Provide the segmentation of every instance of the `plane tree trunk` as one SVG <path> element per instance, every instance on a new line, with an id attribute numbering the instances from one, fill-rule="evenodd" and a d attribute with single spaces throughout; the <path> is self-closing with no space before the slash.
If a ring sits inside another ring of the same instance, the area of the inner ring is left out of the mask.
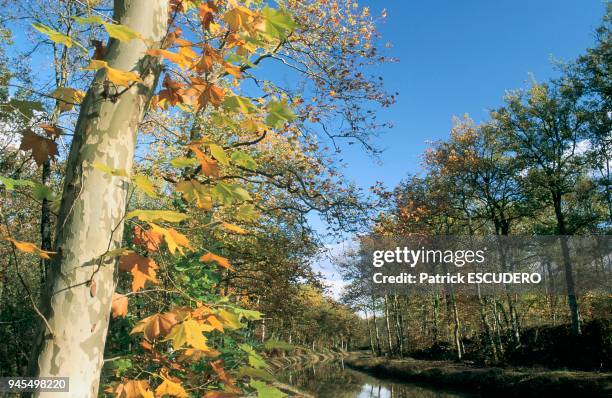
<path id="1" fill-rule="evenodd" d="M 145 56 L 147 46 L 143 40 L 135 39 L 128 42 L 111 41 L 105 59 L 111 67 L 126 71 L 139 71 L 143 82 L 126 89 L 115 90 L 104 84 L 104 72 L 98 72 L 82 104 L 67 162 L 66 173 L 54 248 L 57 253 L 50 267 L 44 294 L 43 306 L 47 321 L 34 345 L 30 370 L 32 375 L 42 377 L 54 376 L 70 378 L 70 393 L 57 393 L 63 397 L 97 397 L 112 296 L 116 285 L 116 257 L 101 257 L 106 253 L 121 246 L 128 188 L 127 179 L 111 176 L 93 167 L 96 162 L 117 169 L 131 170 L 133 161 L 137 132 L 160 74 L 160 65 L 157 59 Z M 141 34 L 144 39 L 158 45 L 167 33 L 168 0 L 114 0 L 114 20 Z"/>

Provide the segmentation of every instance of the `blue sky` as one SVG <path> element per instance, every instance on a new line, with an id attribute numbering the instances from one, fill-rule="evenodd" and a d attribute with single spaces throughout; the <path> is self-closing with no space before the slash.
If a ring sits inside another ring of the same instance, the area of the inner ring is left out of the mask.
<path id="1" fill-rule="evenodd" d="M 389 90 L 401 92 L 396 106 L 382 113 L 380 117 L 392 120 L 396 126 L 378 139 L 378 146 L 384 150 L 379 165 L 357 148 L 349 147 L 343 157 L 348 164 L 344 170 L 346 177 L 366 189 L 376 181 L 383 181 L 390 189 L 410 173 L 418 172 L 420 155 L 426 147 L 426 141 L 448 137 L 452 116 L 468 113 L 477 121 L 485 120 L 489 109 L 501 105 L 504 93 L 508 90 L 524 87 L 531 74 L 538 80 L 544 80 L 556 75 L 552 59 L 570 61 L 594 44 L 594 30 L 600 25 L 605 9 L 605 3 L 600 0 L 433 0 L 367 0 L 360 4 L 370 5 L 373 15 L 379 15 L 383 8 L 387 8 L 386 22 L 380 27 L 384 40 L 394 44 L 387 54 L 401 59 L 398 63 L 386 65 L 380 70 Z M 329 261 L 324 260 L 315 265 L 315 269 L 322 271 L 330 283 L 338 287 L 338 276 Z"/>

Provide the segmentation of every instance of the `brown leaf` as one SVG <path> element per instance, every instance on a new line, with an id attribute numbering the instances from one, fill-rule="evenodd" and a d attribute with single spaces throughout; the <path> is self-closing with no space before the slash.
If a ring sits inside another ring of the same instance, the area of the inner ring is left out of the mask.
<path id="1" fill-rule="evenodd" d="M 52 140 L 39 136 L 30 130 L 27 130 L 22 133 L 23 137 L 20 145 L 20 149 L 25 151 L 30 150 L 32 151 L 32 155 L 37 165 L 41 166 L 45 161 L 58 154 L 57 148 L 57 144 Z"/>
<path id="2" fill-rule="evenodd" d="M 158 267 L 154 260 L 148 257 L 145 257 L 132 252 L 126 255 L 120 256 L 119 270 L 132 273 L 132 291 L 137 291 L 144 288 L 145 282 L 148 280 L 154 283 L 158 283 L 155 270 L 159 268 Z"/>
<path id="3" fill-rule="evenodd" d="M 97 287 L 96 282 L 92 280 L 89 286 L 90 286 L 90 293 L 91 297 L 95 297 L 97 291 Z"/>
<path id="4" fill-rule="evenodd" d="M 52 255 L 56 254 L 56 252 L 47 251 L 43 250 L 34 244 L 33 243 L 16 240 L 9 237 L 4 237 L 4 240 L 9 241 L 16 249 L 26 253 L 31 253 L 39 256 L 44 259 L 51 259 Z"/>
<path id="5" fill-rule="evenodd" d="M 163 314 L 157 313 L 142 320 L 134 327 L 130 333 L 131 334 L 142 332 L 147 340 L 151 341 L 159 337 L 162 337 L 168 334 L 174 325 L 177 324 L 178 320 L 175 313 L 171 312 L 167 312 Z"/>
<path id="6" fill-rule="evenodd" d="M 112 313 L 112 318 L 122 317 L 126 317 L 128 310 L 128 298 L 122 294 L 114 293 L 113 295 L 111 307 Z"/>
<path id="7" fill-rule="evenodd" d="M 106 54 L 107 50 L 106 46 L 105 45 L 102 41 L 98 40 L 92 40 L 91 42 L 94 47 L 95 48 L 94 53 L 92 58 L 95 60 L 102 60 Z"/>
<path id="8" fill-rule="evenodd" d="M 202 26 L 204 30 L 209 31 L 211 23 L 214 21 L 214 14 L 218 9 L 212 1 L 207 1 L 209 2 L 199 4 L 199 14 Z"/>

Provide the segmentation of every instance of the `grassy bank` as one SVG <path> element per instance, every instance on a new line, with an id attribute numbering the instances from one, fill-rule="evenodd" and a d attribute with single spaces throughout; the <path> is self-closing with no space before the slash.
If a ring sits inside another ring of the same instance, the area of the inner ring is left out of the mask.
<path id="1" fill-rule="evenodd" d="M 355 369 L 367 372 L 378 377 L 410 382 L 418 382 L 475 393 L 502 396 L 540 397 L 553 396 L 612 397 L 612 373 L 607 373 L 576 371 L 546 370 L 518 368 L 514 369 L 494 367 L 473 367 L 448 361 L 429 361 L 410 359 L 397 360 L 393 359 L 374 357 L 364 354 L 351 354 L 345 360 L 345 364 Z"/>

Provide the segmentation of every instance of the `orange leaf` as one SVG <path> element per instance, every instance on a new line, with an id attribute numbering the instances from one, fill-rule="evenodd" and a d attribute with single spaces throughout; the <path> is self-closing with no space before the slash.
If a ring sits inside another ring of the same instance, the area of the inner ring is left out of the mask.
<path id="1" fill-rule="evenodd" d="M 4 237 L 4 240 L 8 241 L 18 250 L 27 253 L 31 253 L 45 259 L 50 259 L 52 255 L 56 254 L 56 252 L 47 251 L 43 250 L 34 244 L 33 243 L 16 240 L 9 237 Z"/>
<path id="2" fill-rule="evenodd" d="M 126 317 L 128 310 L 128 298 L 125 296 L 114 292 L 111 305 L 112 315 L 113 318 L 122 317 Z"/>
<path id="3" fill-rule="evenodd" d="M 227 73 L 237 78 L 242 78 L 242 73 L 241 68 L 237 66 L 230 63 L 224 63 L 224 68 Z"/>
<path id="4" fill-rule="evenodd" d="M 229 232 L 232 232 L 238 234 L 247 234 L 248 232 L 244 229 L 236 225 L 230 223 L 224 222 L 221 223 L 222 227 Z"/>
<path id="5" fill-rule="evenodd" d="M 191 145 L 189 148 L 193 151 L 197 159 L 201 166 L 202 171 L 206 176 L 211 177 L 219 177 L 219 167 L 217 161 L 208 156 L 200 149 L 195 145 Z"/>
<path id="6" fill-rule="evenodd" d="M 62 133 L 62 129 L 54 125 L 46 124 L 42 124 L 38 126 L 44 130 L 47 135 L 54 138 L 58 138 Z"/>
<path id="7" fill-rule="evenodd" d="M 22 133 L 23 137 L 19 149 L 26 151 L 31 149 L 32 155 L 37 165 L 40 166 L 46 161 L 52 157 L 58 154 L 57 145 L 54 141 L 37 135 L 30 130 L 27 130 Z"/>
<path id="8" fill-rule="evenodd" d="M 130 272 L 133 278 L 132 283 L 132 291 L 137 291 L 144 287 L 146 281 L 148 280 L 154 283 L 158 283 L 156 276 L 156 270 L 158 267 L 154 260 L 148 257 L 141 256 L 133 252 L 120 257 L 119 269 L 126 272 Z"/>
<path id="9" fill-rule="evenodd" d="M 199 14 L 202 26 L 205 31 L 210 31 L 210 26 L 214 19 L 214 13 L 217 12 L 217 8 L 211 0 L 206 3 L 201 3 L 199 6 Z"/>
<path id="10" fill-rule="evenodd" d="M 216 360 L 218 361 L 211 362 L 211 366 L 220 379 L 225 385 L 226 390 L 233 392 L 237 392 L 240 391 L 236 388 L 234 380 L 226 373 L 222 365 L 224 361 L 220 360 Z"/>
<path id="11" fill-rule="evenodd" d="M 143 230 L 140 226 L 136 225 L 134 228 L 134 244 L 144 246 L 148 252 L 154 252 L 158 251 L 163 241 L 163 236 L 157 232 L 152 230 Z"/>
<path id="12" fill-rule="evenodd" d="M 151 341 L 161 336 L 162 337 L 168 334 L 174 325 L 178 323 L 178 320 L 175 313 L 171 312 L 167 312 L 163 314 L 158 313 L 141 320 L 132 330 L 130 334 L 138 333 L 142 332 L 147 340 Z"/>
<path id="13" fill-rule="evenodd" d="M 225 391 L 210 391 L 203 397 L 206 398 L 238 398 L 239 396 L 237 394 Z"/>
<path id="14" fill-rule="evenodd" d="M 203 51 L 202 55 L 198 61 L 194 66 L 196 70 L 200 73 L 210 73 L 213 69 L 214 63 L 222 63 L 223 59 L 219 52 L 211 46 L 207 44 L 203 44 Z"/>
<path id="15" fill-rule="evenodd" d="M 200 257 L 200 261 L 205 262 L 216 262 L 218 265 L 231 271 L 234 271 L 228 259 L 214 254 L 212 253 L 208 253 Z"/>
<path id="16" fill-rule="evenodd" d="M 178 249 L 180 254 L 184 254 L 183 247 L 193 251 L 193 250 L 187 237 L 186 236 L 171 228 L 163 228 L 150 222 L 151 230 L 158 234 L 163 235 L 169 250 L 171 254 L 175 254 Z"/>

